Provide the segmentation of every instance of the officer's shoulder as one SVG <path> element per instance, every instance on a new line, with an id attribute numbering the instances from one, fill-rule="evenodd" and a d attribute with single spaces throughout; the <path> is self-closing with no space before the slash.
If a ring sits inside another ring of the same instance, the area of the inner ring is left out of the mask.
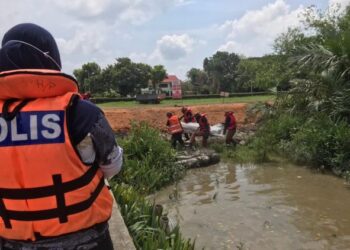
<path id="1" fill-rule="evenodd" d="M 103 111 L 97 106 L 93 103 L 89 101 L 81 99 L 78 99 L 73 103 L 72 108 L 79 112 L 85 112 L 90 113 L 88 112 L 97 113 L 103 113 Z"/>
<path id="2" fill-rule="evenodd" d="M 87 125 L 91 126 L 91 124 L 96 122 L 99 118 L 103 112 L 101 109 L 91 102 L 86 100 L 78 99 L 76 99 L 68 109 L 68 113 L 69 121 L 75 123 L 84 123 Z"/>

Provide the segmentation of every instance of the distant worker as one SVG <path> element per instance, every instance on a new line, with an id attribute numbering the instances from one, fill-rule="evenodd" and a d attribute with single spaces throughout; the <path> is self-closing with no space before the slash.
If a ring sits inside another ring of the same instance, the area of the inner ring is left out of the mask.
<path id="1" fill-rule="evenodd" d="M 202 136 L 202 145 L 203 147 L 207 147 L 207 143 L 210 133 L 210 127 L 206 114 L 202 114 L 198 113 L 194 115 L 195 119 L 199 125 L 199 127 L 192 135 L 190 141 L 190 145 L 193 145 L 195 141 L 195 137 L 198 136 Z"/>
<path id="2" fill-rule="evenodd" d="M 236 119 L 233 112 L 225 112 L 225 118 L 223 134 L 225 135 L 226 133 L 226 144 L 229 145 L 233 142 L 233 137 L 236 132 Z"/>
<path id="3" fill-rule="evenodd" d="M 181 111 L 183 114 L 184 115 L 180 117 L 180 121 L 183 117 L 184 120 L 184 123 L 196 122 L 192 112 L 191 108 L 187 107 L 182 107 Z M 184 134 L 184 135 L 186 139 L 187 142 L 190 138 L 191 134 L 185 133 Z"/>
<path id="4" fill-rule="evenodd" d="M 175 148 L 178 141 L 181 145 L 184 145 L 184 141 L 182 139 L 183 128 L 182 127 L 179 119 L 177 116 L 170 112 L 169 112 L 166 114 L 168 119 L 167 124 L 166 124 L 168 128 L 168 132 L 172 135 L 171 140 L 172 147 Z"/>

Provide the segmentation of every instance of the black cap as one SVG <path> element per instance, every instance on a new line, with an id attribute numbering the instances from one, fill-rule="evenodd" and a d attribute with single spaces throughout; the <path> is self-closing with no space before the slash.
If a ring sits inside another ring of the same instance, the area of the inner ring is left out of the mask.
<path id="1" fill-rule="evenodd" d="M 61 63 L 59 51 L 56 43 L 52 35 L 45 29 L 35 24 L 29 23 L 23 23 L 15 26 L 5 33 L 2 42 L 2 47 L 0 50 L 0 72 L 5 71 L 19 69 L 46 69 L 61 70 Z"/>

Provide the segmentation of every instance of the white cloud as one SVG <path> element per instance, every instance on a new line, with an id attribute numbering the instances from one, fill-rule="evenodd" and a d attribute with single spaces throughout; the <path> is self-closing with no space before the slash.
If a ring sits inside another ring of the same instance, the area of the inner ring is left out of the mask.
<path id="1" fill-rule="evenodd" d="M 191 2 L 188 0 L 62 0 L 53 2 L 65 12 L 76 15 L 78 17 L 86 20 L 84 21 L 94 20 L 94 18 L 107 20 L 113 23 L 118 22 L 124 22 L 138 25 L 150 20 L 156 15 L 174 6 L 183 6 Z M 50 1 L 52 0 L 45 0 Z"/>
<path id="2" fill-rule="evenodd" d="M 220 28 L 221 31 L 228 32 L 227 38 L 227 42 L 219 47 L 219 50 L 234 52 L 240 54 L 244 54 L 248 56 L 259 56 L 270 52 L 275 38 L 280 34 L 288 29 L 288 27 L 294 27 L 300 25 L 300 15 L 304 10 L 304 6 L 299 6 L 297 9 L 291 10 L 290 6 L 283 0 L 276 0 L 276 1 L 265 6 L 259 10 L 248 11 L 239 19 L 235 19 L 230 21 L 226 21 Z"/>
<path id="3" fill-rule="evenodd" d="M 107 10 L 109 9 L 113 2 L 112 0 L 62 0 L 58 1 L 54 1 L 54 4 L 66 11 L 74 12 L 76 14 L 80 16 L 91 17 L 97 16 L 102 14 Z"/>
<path id="4" fill-rule="evenodd" d="M 158 53 L 166 60 L 176 60 L 184 57 L 189 53 L 192 51 L 195 41 L 187 34 L 184 34 L 180 35 L 166 35 L 157 41 L 156 55 Z"/>
<path id="5" fill-rule="evenodd" d="M 130 58 L 135 61 L 150 63 L 152 65 L 160 63 L 164 63 L 167 64 L 168 62 L 175 61 L 186 58 L 192 51 L 195 44 L 201 45 L 205 43 L 202 40 L 196 41 L 187 34 L 183 34 L 179 35 L 174 34 L 172 35 L 166 35 L 162 36 L 159 40 L 157 40 L 155 49 L 149 54 L 142 52 L 134 52 L 128 55 Z"/>
<path id="6" fill-rule="evenodd" d="M 92 55 L 95 53 L 100 53 L 104 49 L 103 46 L 106 40 L 107 28 L 102 25 L 96 24 L 97 25 L 83 26 L 77 28 L 73 36 L 69 39 L 65 38 L 55 38 L 62 54 L 68 55 L 77 54 Z"/>

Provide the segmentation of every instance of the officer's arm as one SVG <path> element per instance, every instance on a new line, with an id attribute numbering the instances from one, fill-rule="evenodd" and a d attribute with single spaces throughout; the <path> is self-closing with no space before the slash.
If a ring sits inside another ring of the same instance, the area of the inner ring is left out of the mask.
<path id="1" fill-rule="evenodd" d="M 90 165 L 96 161 L 103 172 L 105 178 L 110 178 L 119 173 L 122 166 L 123 152 L 122 148 L 117 145 L 114 133 L 103 114 L 102 113 L 98 120 L 86 137 L 77 145 L 77 148 L 82 160 L 85 164 Z"/>

